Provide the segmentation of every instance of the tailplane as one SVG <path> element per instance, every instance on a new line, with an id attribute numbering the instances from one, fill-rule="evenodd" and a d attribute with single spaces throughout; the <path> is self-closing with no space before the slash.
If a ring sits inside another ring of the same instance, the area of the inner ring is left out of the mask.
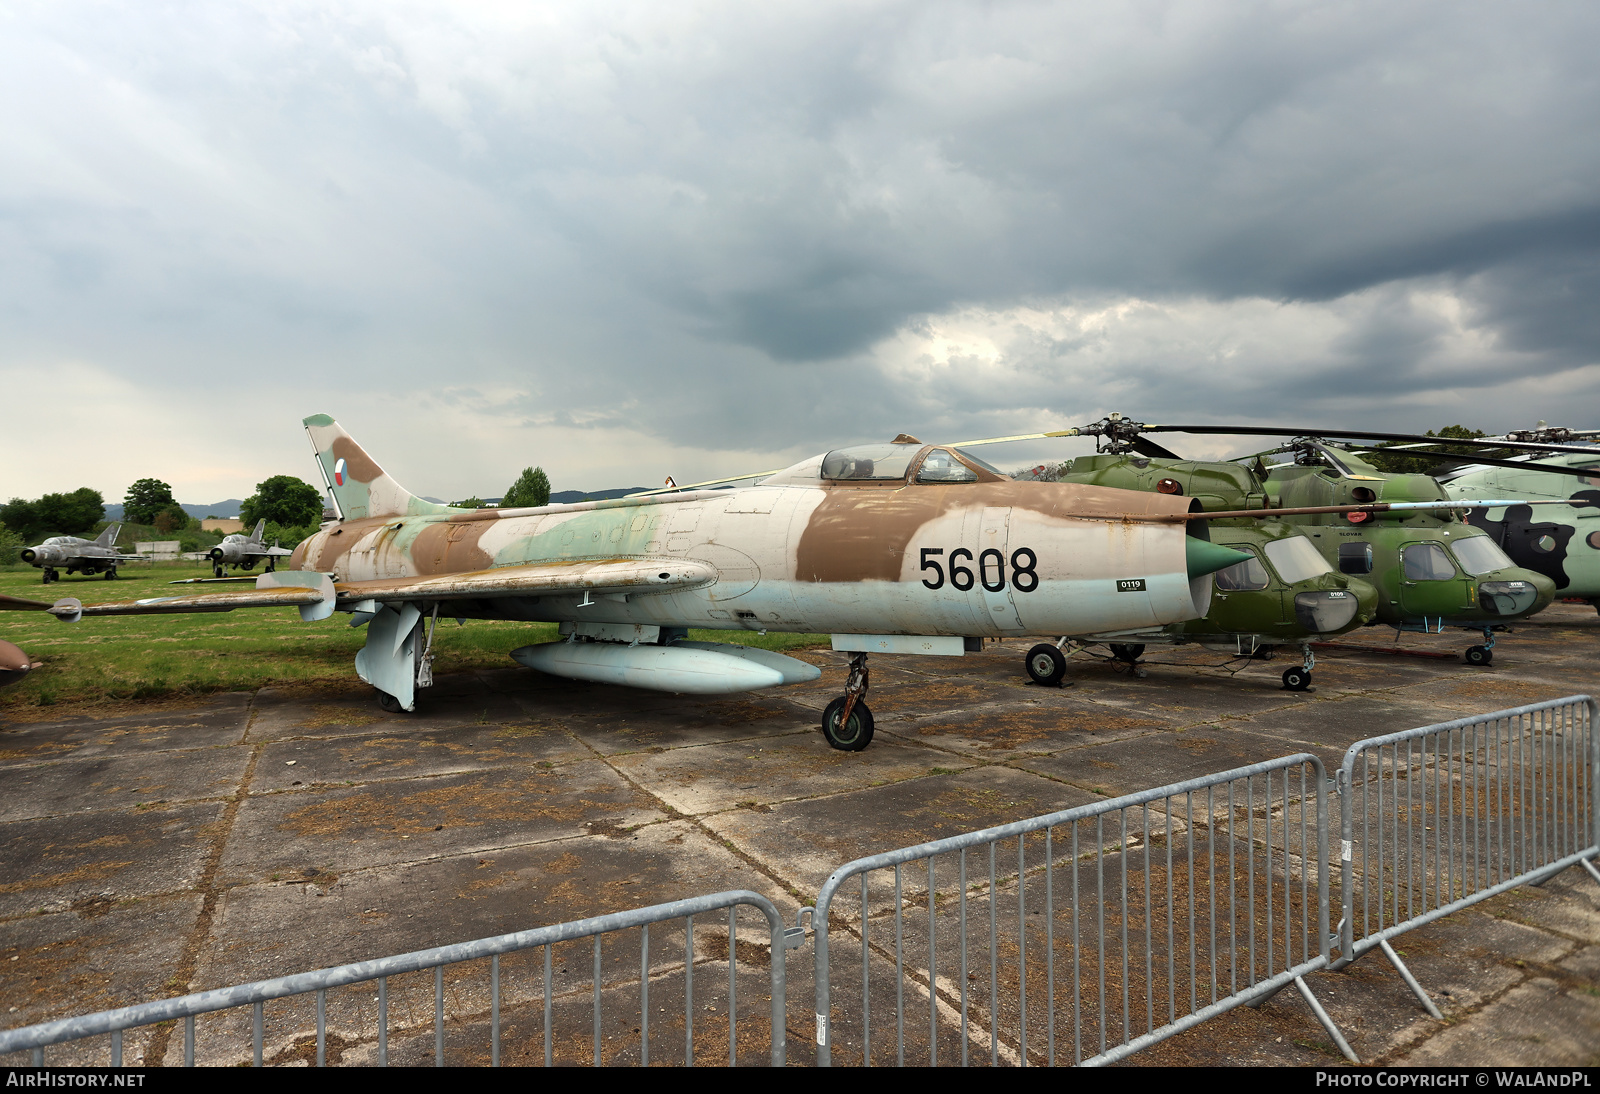
<path id="1" fill-rule="evenodd" d="M 349 520 L 380 516 L 445 515 L 464 511 L 424 500 L 409 493 L 384 471 L 337 422 L 327 415 L 314 415 L 303 420 L 325 481 L 342 519 Z"/>

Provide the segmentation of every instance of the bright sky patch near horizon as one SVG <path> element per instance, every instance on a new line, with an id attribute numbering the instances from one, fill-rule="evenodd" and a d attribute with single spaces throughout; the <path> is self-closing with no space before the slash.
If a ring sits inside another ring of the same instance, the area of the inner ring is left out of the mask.
<path id="1" fill-rule="evenodd" d="M 438 497 L 497 496 L 525 465 L 544 465 L 556 490 L 682 482 L 784 465 L 829 447 L 910 432 L 930 441 L 1061 428 L 1103 417 L 1419 430 L 1457 421 L 1494 431 L 1549 422 L 1594 428 L 1600 403 L 1600 8 L 1591 3 L 806 3 L 381 3 L 359 0 L 122 6 L 65 1 L 0 9 L 0 374 L 10 407 L 0 438 L 0 497 L 95 486 L 116 502 L 134 478 L 164 478 L 190 503 L 243 496 L 271 473 L 317 480 L 299 419 L 333 414 L 410 490 Z M 1084 441 L 986 451 L 1004 467 L 1090 451 Z M 1197 457 L 1251 451 L 1250 439 L 1174 438 L 1161 442 Z"/>

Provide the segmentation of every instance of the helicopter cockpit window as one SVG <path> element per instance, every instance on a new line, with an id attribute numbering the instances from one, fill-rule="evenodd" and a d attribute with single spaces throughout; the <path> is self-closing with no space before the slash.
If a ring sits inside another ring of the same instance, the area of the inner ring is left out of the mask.
<path id="1" fill-rule="evenodd" d="M 921 466 L 916 477 L 917 483 L 969 483 L 977 481 L 977 474 L 961 462 L 948 450 L 936 448 L 929 452 Z"/>
<path id="2" fill-rule="evenodd" d="M 1437 543 L 1416 543 L 1405 546 L 1402 550 L 1402 557 L 1405 579 L 1411 581 L 1448 580 L 1457 576 L 1455 568 L 1441 545 Z"/>
<path id="3" fill-rule="evenodd" d="M 1339 543 L 1339 572 L 1358 575 L 1371 573 L 1373 566 L 1373 549 L 1370 543 L 1363 541 Z"/>
<path id="4" fill-rule="evenodd" d="M 1265 554 L 1285 583 L 1292 584 L 1312 578 L 1322 574 L 1331 573 L 1332 569 L 1317 549 L 1303 535 L 1295 535 L 1265 543 Z"/>
<path id="5" fill-rule="evenodd" d="M 1267 571 L 1250 547 L 1243 545 L 1229 544 L 1232 549 L 1252 554 L 1250 559 L 1218 571 L 1214 575 L 1215 588 L 1220 591 L 1253 591 L 1267 588 L 1269 581 Z"/>
<path id="6" fill-rule="evenodd" d="M 922 449 L 916 444 L 868 444 L 830 451 L 824 458 L 821 467 L 821 477 L 826 480 L 845 481 L 870 481 L 903 480 L 911 461 Z"/>
<path id="7" fill-rule="evenodd" d="M 1476 576 L 1499 569 L 1512 567 L 1514 564 L 1501 548 L 1487 536 L 1470 536 L 1452 542 L 1452 548 L 1463 570 L 1469 575 Z"/>

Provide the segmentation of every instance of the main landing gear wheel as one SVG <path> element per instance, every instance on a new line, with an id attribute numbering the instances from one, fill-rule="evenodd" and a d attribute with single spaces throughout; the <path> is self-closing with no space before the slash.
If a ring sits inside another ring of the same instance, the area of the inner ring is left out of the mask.
<path id="1" fill-rule="evenodd" d="M 1136 663 L 1145 651 L 1145 644 L 1127 644 L 1113 643 L 1109 645 L 1109 649 L 1115 659 L 1131 664 Z"/>
<path id="2" fill-rule="evenodd" d="M 1033 683 L 1042 686 L 1061 686 L 1066 670 L 1066 658 L 1055 645 L 1047 643 L 1041 643 L 1030 649 L 1025 659 L 1026 670 Z"/>
<path id="3" fill-rule="evenodd" d="M 827 741 L 832 748 L 845 751 L 859 751 L 865 749 L 872 740 L 875 726 L 873 716 L 864 702 L 858 700 L 853 706 L 847 723 L 842 723 L 842 714 L 848 698 L 842 696 L 832 701 L 824 711 L 822 719 L 822 730 Z"/>
<path id="4" fill-rule="evenodd" d="M 1492 663 L 1493 651 L 1488 647 L 1481 645 L 1474 645 L 1465 651 L 1465 659 L 1468 664 L 1476 666 L 1486 666 Z"/>
<path id="5" fill-rule="evenodd" d="M 104 576 L 104 580 L 116 580 L 118 576 L 115 568 L 105 570 Z"/>
<path id="6" fill-rule="evenodd" d="M 403 713 L 403 708 L 399 700 L 394 696 L 386 692 L 380 690 L 378 693 L 378 702 L 381 709 L 390 713 Z"/>
<path id="7" fill-rule="evenodd" d="M 1282 678 L 1284 689 L 1292 691 L 1304 691 L 1309 689 L 1311 684 L 1311 672 L 1303 667 L 1293 667 L 1284 671 Z"/>

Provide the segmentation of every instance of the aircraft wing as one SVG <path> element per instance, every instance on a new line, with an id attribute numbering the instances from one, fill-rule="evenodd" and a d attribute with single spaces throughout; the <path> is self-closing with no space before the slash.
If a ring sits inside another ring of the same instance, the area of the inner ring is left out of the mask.
<path id="1" fill-rule="evenodd" d="M 19 611 L 40 610 L 49 610 L 52 605 L 46 602 L 0 594 L 0 610 L 15 610 Z"/>
<path id="2" fill-rule="evenodd" d="M 369 599 L 385 602 L 423 601 L 514 596 L 574 594 L 588 592 L 635 594 L 673 591 L 707 585 L 717 577 L 716 569 L 702 561 L 685 559 L 663 560 L 618 559 L 594 561 L 543 562 L 456 574 L 338 583 L 339 599 Z"/>
<path id="3" fill-rule="evenodd" d="M 326 574 L 298 571 L 279 571 L 259 576 L 254 587 L 87 605 L 67 597 L 52 604 L 0 595 L 0 610 L 44 610 L 69 623 L 85 616 L 225 612 L 240 608 L 294 606 L 307 621 L 329 617 L 339 602 L 375 601 L 389 603 L 517 596 L 593 593 L 626 595 L 673 591 L 710 584 L 718 574 L 711 565 L 695 560 L 613 560 L 536 563 L 456 574 L 336 583 Z"/>

